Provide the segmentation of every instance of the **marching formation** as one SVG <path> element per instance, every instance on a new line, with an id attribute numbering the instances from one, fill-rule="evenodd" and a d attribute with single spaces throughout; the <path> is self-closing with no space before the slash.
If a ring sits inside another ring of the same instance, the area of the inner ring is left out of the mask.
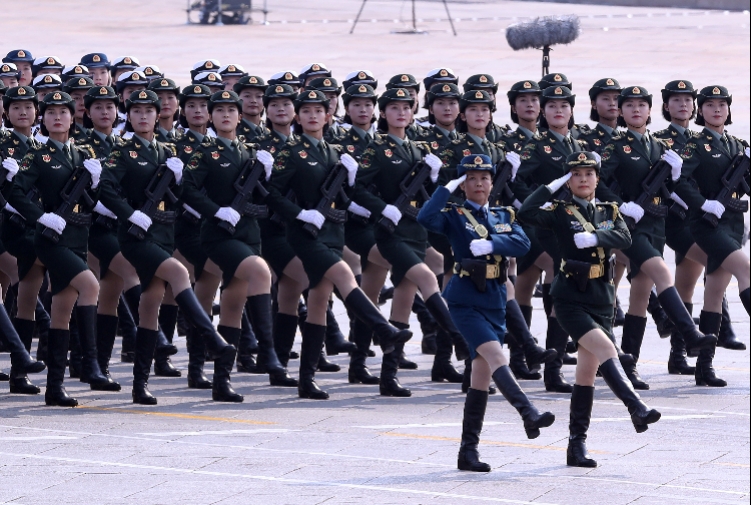
<path id="1" fill-rule="evenodd" d="M 460 384 L 466 396 L 458 469 L 485 473 L 492 468 L 479 457 L 478 447 L 489 396 L 499 391 L 519 413 L 528 439 L 555 422 L 554 414 L 536 409 L 517 381 L 543 380 L 547 391 L 571 395 L 567 464 L 596 467 L 585 449 L 597 374 L 627 408 L 637 433 L 661 419 L 635 392 L 649 388 L 637 368 L 649 313 L 663 338 L 670 338 L 668 374 L 693 375 L 697 386 L 725 387 L 712 365 L 716 349 L 743 350 L 730 321 L 724 292 L 734 276 L 744 308 L 749 311 L 749 259 L 742 250 L 749 191 L 749 145 L 724 130 L 731 122 L 732 94 L 719 83 L 697 88 L 686 79 L 667 82 L 657 104 L 647 89 L 605 77 L 592 85 L 584 102 L 594 126 L 574 122 L 574 86 L 561 72 L 515 83 L 506 93 L 515 128 L 494 123 L 500 89 L 490 74 L 476 74 L 462 83 L 450 68 L 436 68 L 420 81 L 407 72 L 390 77 L 383 91 L 372 71 L 355 69 L 340 84 L 320 62 L 264 78 L 212 59 L 194 64 L 187 87 L 133 57 L 90 53 L 69 67 L 53 56 L 34 58 L 28 50 L 10 50 L 0 67 L 3 127 L 0 133 L 2 221 L 0 271 L 5 310 L 0 310 L 0 344 L 12 355 L 9 374 L 0 373 L 13 394 L 40 394 L 29 375 L 47 370 L 45 404 L 76 407 L 64 386 L 66 372 L 99 392 L 122 389 L 108 372 L 117 335 L 122 337 L 120 361 L 133 364 L 132 402 L 155 406 L 148 376 L 182 377 L 171 361 L 175 331 L 187 337 L 187 387 L 210 390 L 214 402 L 244 402 L 230 381 L 233 373 L 267 374 L 272 386 L 297 388 L 299 398 L 329 399 L 316 382 L 316 373 L 340 370 L 326 356 L 349 353 L 348 382 L 378 386 L 381 396 L 410 397 L 412 392 L 399 383 L 398 370 L 418 367 L 405 353 L 412 311 L 420 321 L 423 353 L 435 355 L 430 379 Z M 533 296 L 542 296 L 548 332 L 543 346 L 531 334 Z M 342 300 L 351 321 L 347 332 L 340 329 L 332 308 L 334 296 Z M 697 321 L 693 316 L 693 289 L 704 275 L 704 303 Z M 626 314 L 615 293 L 624 276 L 631 286 Z M 664 131 L 648 130 L 655 106 L 670 124 Z M 366 360 L 376 355 L 371 344 L 382 351 L 380 375 L 371 373 Z M 675 278 L 663 257 L 665 244 L 676 252 Z M 562 374 L 563 364 L 577 365 L 573 385 Z M 299 377 L 288 374 L 289 361 L 298 359 Z M 298 327 L 303 337 L 299 354 L 292 349 Z M 378 307 L 393 298 L 388 318 Z M 453 357 L 464 362 L 463 374 L 455 368 Z M 36 361 L 29 355 L 37 336 Z M 621 325 L 620 345 L 613 328 Z"/>

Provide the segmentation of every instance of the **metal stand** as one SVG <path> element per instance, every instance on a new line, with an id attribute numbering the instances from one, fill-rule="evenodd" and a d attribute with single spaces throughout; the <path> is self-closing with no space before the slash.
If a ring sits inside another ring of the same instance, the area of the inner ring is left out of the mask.
<path id="1" fill-rule="evenodd" d="M 411 0 L 412 14 L 412 29 L 400 31 L 393 31 L 390 33 L 407 34 L 427 34 L 427 31 L 417 29 L 416 24 L 416 0 Z M 367 0 L 363 0 L 357 15 L 354 21 L 350 34 L 353 34 L 359 20 L 366 4 Z M 457 35 L 449 9 L 446 0 L 442 0 L 443 5 L 444 5 L 451 28 L 454 36 L 458 36 Z"/>
<path id="2" fill-rule="evenodd" d="M 223 15 L 222 12 L 222 0 L 218 0 L 218 15 L 217 19 L 216 26 L 223 26 L 224 24 L 222 20 Z"/>
<path id="3" fill-rule="evenodd" d="M 543 53 L 542 66 L 542 77 L 550 73 L 549 69 L 550 61 L 550 54 L 551 48 L 548 44 L 542 48 Z"/>

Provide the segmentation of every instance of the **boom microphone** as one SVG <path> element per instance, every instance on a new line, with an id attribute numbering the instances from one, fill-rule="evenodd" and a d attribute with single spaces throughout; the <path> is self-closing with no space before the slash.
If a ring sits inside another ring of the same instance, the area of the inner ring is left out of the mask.
<path id="1" fill-rule="evenodd" d="M 574 15 L 556 16 L 539 17 L 527 22 L 510 25 L 506 31 L 506 39 L 512 49 L 517 50 L 531 48 L 543 50 L 543 76 L 549 73 L 549 58 L 550 46 L 557 44 L 568 44 L 576 40 L 580 32 L 580 21 L 578 16 Z"/>

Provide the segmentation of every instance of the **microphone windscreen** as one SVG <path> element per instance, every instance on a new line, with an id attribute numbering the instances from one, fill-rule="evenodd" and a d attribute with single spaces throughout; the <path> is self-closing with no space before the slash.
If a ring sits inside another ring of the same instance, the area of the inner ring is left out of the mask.
<path id="1" fill-rule="evenodd" d="M 531 21 L 510 25 L 506 31 L 506 37 L 509 45 L 515 50 L 530 48 L 540 48 L 557 44 L 567 44 L 575 41 L 580 32 L 580 21 L 578 16 L 574 15 L 539 17 Z"/>

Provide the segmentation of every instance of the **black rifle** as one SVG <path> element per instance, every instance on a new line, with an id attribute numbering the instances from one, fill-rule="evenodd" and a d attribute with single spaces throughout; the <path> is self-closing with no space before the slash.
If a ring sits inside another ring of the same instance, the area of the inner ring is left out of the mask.
<path id="1" fill-rule="evenodd" d="M 346 201 L 348 198 L 344 192 L 343 186 L 348 176 L 348 172 L 341 162 L 338 162 L 329 172 L 321 187 L 322 197 L 315 209 L 323 215 L 326 219 L 336 223 L 344 223 L 346 220 L 346 211 L 334 209 L 333 206 L 340 194 Z M 307 223 L 302 227 L 314 237 L 318 236 L 319 229 L 312 224 Z"/>
<path id="2" fill-rule="evenodd" d="M 749 184 L 746 178 L 749 171 L 749 159 L 741 151 L 733 160 L 730 166 L 723 175 L 721 181 L 724 186 L 717 195 L 716 200 L 725 206 L 726 210 L 743 213 L 749 211 L 749 205 L 747 200 L 742 200 L 733 196 L 740 192 L 745 193 L 749 193 Z M 719 219 L 713 214 L 709 213 L 705 213 L 702 217 L 714 227 L 718 226 Z"/>
<path id="3" fill-rule="evenodd" d="M 411 204 L 420 194 L 423 200 L 428 200 L 430 197 L 425 188 L 425 182 L 429 179 L 431 168 L 423 160 L 417 162 L 407 174 L 400 184 L 401 193 L 397 198 L 393 204 L 401 213 L 403 217 L 407 217 L 416 221 L 420 210 Z M 382 216 L 377 225 L 389 233 L 393 233 L 397 226 L 389 219 Z"/>
<path id="4" fill-rule="evenodd" d="M 661 159 L 653 165 L 641 184 L 643 191 L 634 202 L 643 208 L 645 213 L 657 217 L 665 218 L 667 215 L 667 207 L 656 204 L 652 201 L 659 195 L 665 199 L 670 199 L 670 194 L 665 184 L 665 180 L 671 176 L 672 167 L 664 160 Z M 629 229 L 632 230 L 636 227 L 636 223 L 633 218 L 624 215 L 623 217 Z"/>
<path id="5" fill-rule="evenodd" d="M 161 164 L 156 171 L 144 192 L 147 200 L 139 210 L 153 220 L 161 201 L 166 197 L 173 203 L 177 202 L 177 199 L 171 191 L 169 187 L 174 180 L 174 173 L 168 168 L 166 164 Z M 132 223 L 127 232 L 128 234 L 133 236 L 140 240 L 144 239 L 146 232 L 144 229 Z"/>
<path id="6" fill-rule="evenodd" d="M 2 194 L 2 192 L 5 188 L 7 181 L 6 179 L 8 174 L 8 170 L 1 165 L 2 161 L 6 158 L 0 157 L 0 208 L 4 208 L 7 202 Z"/>
<path id="7" fill-rule="evenodd" d="M 506 160 L 503 162 L 498 164 L 496 168 L 496 175 L 493 181 L 493 186 L 489 196 L 489 201 L 491 206 L 499 204 L 504 198 L 512 203 L 515 198 L 513 191 L 510 189 L 509 184 L 512 174 L 512 164 Z"/>
<path id="8" fill-rule="evenodd" d="M 265 166 L 255 158 L 249 158 L 245 163 L 237 179 L 234 183 L 234 188 L 237 192 L 230 206 L 241 215 L 247 215 L 253 217 L 268 217 L 268 210 L 266 206 L 256 205 L 248 203 L 256 189 L 264 197 L 268 195 L 268 192 L 260 181 L 261 177 L 265 175 Z M 231 234 L 235 234 L 235 226 L 228 222 L 223 220 L 219 220 L 218 226 Z"/>
<path id="9" fill-rule="evenodd" d="M 93 206 L 94 202 L 86 191 L 91 184 L 91 175 L 88 170 L 82 167 L 78 167 L 66 183 L 61 191 L 60 195 L 63 201 L 56 210 L 55 213 L 63 218 L 68 222 L 72 219 L 74 213 L 79 205 L 79 200 L 84 199 L 88 205 Z M 58 243 L 60 236 L 54 229 L 45 227 L 42 232 L 43 236 L 54 243 Z M 88 220 L 90 224 L 90 214 Z"/>

